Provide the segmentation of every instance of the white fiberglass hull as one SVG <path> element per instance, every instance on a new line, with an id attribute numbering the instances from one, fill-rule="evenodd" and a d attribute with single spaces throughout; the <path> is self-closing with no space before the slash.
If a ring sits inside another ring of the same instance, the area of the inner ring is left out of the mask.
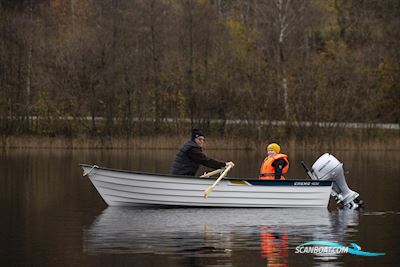
<path id="1" fill-rule="evenodd" d="M 133 172 L 117 170 L 82 164 L 82 168 L 106 203 L 110 206 L 164 205 L 169 206 L 192 206 L 217 207 L 327 207 L 332 186 L 332 181 L 295 180 L 273 181 L 248 180 L 228 178 L 223 179 L 208 196 L 208 198 L 204 198 L 204 192 L 216 179 Z"/>

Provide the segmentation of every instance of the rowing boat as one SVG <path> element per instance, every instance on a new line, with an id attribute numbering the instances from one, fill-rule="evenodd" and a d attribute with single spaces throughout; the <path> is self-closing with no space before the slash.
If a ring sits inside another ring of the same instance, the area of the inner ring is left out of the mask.
<path id="1" fill-rule="evenodd" d="M 188 176 L 183 176 L 149 173 L 105 168 L 94 165 L 80 164 L 84 171 L 84 176 L 88 176 L 90 180 L 108 206 L 141 206 L 145 205 L 158 206 L 214 207 L 241 207 L 270 208 L 327 207 L 332 189 L 332 181 L 328 180 L 319 181 L 313 180 L 263 180 L 236 178 L 225 177 L 221 181 L 205 199 L 203 192 L 213 184 L 214 179 Z"/>

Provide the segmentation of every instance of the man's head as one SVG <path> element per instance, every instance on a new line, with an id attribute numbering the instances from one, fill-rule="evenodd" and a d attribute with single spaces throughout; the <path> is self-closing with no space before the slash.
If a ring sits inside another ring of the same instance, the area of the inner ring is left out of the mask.
<path id="1" fill-rule="evenodd" d="M 204 135 L 201 131 L 197 129 L 193 129 L 192 132 L 192 140 L 201 147 L 203 146 L 205 139 Z"/>
<path id="2" fill-rule="evenodd" d="M 273 156 L 279 153 L 280 151 L 280 147 L 279 145 L 275 143 L 270 143 L 272 144 L 269 144 L 266 148 L 268 156 Z"/>

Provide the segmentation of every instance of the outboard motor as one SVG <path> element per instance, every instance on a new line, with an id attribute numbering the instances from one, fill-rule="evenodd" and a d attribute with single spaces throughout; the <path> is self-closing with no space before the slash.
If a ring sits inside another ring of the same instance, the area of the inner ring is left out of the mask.
<path id="1" fill-rule="evenodd" d="M 333 186 L 331 194 L 336 200 L 338 204 L 343 204 L 343 206 L 352 209 L 356 209 L 362 206 L 362 201 L 358 199 L 359 194 L 348 187 L 345 177 L 342 163 L 332 155 L 328 153 L 325 153 L 313 164 L 310 172 L 304 164 L 303 165 L 306 169 L 307 173 L 311 179 L 316 180 L 333 180 Z"/>

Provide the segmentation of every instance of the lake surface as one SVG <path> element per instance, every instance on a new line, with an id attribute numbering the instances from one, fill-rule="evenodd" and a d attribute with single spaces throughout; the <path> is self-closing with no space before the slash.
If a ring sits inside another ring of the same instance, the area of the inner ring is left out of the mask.
<path id="1" fill-rule="evenodd" d="M 2 266 L 24 265 L 45 266 L 295 266 L 399 266 L 400 259 L 400 153 L 395 151 L 331 151 L 344 165 L 348 186 L 359 193 L 366 204 L 362 211 L 338 210 L 332 200 L 328 209 L 280 209 L 154 208 L 125 208 L 107 207 L 87 178 L 83 176 L 78 163 L 85 163 L 114 168 L 164 173 L 168 172 L 176 151 L 168 150 L 24 150 L 17 149 L 0 152 L 0 208 L 1 212 L 0 229 L 0 260 Z M 254 151 L 223 151 L 211 150 L 206 153 L 215 158 L 235 162 L 237 166 L 227 175 L 233 177 L 256 177 L 264 155 Z M 296 247 L 308 241 L 330 241 L 348 246 L 352 243 L 358 244 L 363 251 L 385 253 L 385 256 L 369 257 L 347 254 L 296 253 Z M 288 151 L 291 163 L 288 178 L 307 178 L 299 162 L 303 160 L 310 166 L 324 151 L 300 151 Z"/>

